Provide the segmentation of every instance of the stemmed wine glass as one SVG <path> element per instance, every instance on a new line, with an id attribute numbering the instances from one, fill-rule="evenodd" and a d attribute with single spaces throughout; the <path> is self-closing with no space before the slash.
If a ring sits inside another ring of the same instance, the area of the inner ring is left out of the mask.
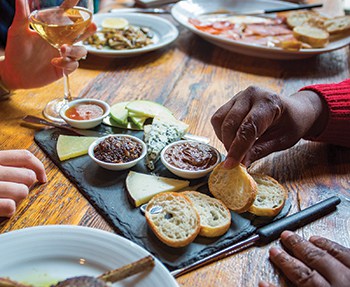
<path id="1" fill-rule="evenodd" d="M 72 45 L 80 40 L 80 36 L 84 34 L 84 33 L 91 23 L 93 10 L 93 0 L 28 0 L 31 13 L 29 17 L 29 21 L 32 28 L 44 39 L 61 53 L 60 47 L 64 44 Z M 63 121 L 59 114 L 59 112 L 63 105 L 72 100 L 69 83 L 69 79 L 67 74 L 63 69 L 64 93 L 64 98 L 58 98 L 51 101 L 47 104 L 43 112 L 44 116 L 49 119 L 54 121 L 61 122 Z"/>

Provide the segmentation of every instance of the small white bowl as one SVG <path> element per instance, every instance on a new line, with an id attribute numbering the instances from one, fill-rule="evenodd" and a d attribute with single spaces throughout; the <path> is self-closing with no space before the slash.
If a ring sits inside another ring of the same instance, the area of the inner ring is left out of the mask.
<path id="1" fill-rule="evenodd" d="M 182 140 L 170 144 L 168 145 L 162 150 L 161 155 L 161 160 L 164 166 L 170 171 L 174 174 L 180 177 L 187 179 L 195 179 L 203 177 L 212 171 L 221 161 L 221 155 L 219 151 L 210 145 L 194 141 L 188 140 Z M 183 144 L 185 143 L 190 143 L 207 146 L 208 147 L 216 154 L 217 158 L 216 162 L 212 165 L 206 169 L 194 170 L 183 169 L 175 166 L 168 162 L 165 157 L 165 154 L 169 148 L 173 147 L 174 145 Z"/>
<path id="2" fill-rule="evenodd" d="M 120 134 L 112 134 L 114 135 L 110 135 L 103 137 L 99 138 L 92 143 L 89 147 L 88 152 L 88 154 L 93 161 L 103 168 L 110 170 L 118 171 L 128 169 L 134 166 L 144 158 L 146 154 L 147 150 L 146 144 L 143 141 L 136 137 L 130 135 Z M 131 161 L 123 163 L 111 163 L 103 161 L 100 160 L 95 157 L 94 148 L 108 137 L 119 137 L 128 138 L 137 142 L 141 144 L 142 148 L 142 149 L 141 153 L 139 157 Z"/>
<path id="3" fill-rule="evenodd" d="M 67 123 L 71 126 L 80 129 L 88 129 L 93 128 L 99 125 L 106 116 L 109 115 L 110 111 L 110 106 L 105 102 L 101 100 L 93 99 L 78 99 L 69 102 L 61 108 L 60 113 L 61 118 Z M 102 116 L 87 120 L 75 120 L 70 118 L 66 116 L 66 111 L 71 107 L 79 104 L 95 104 L 100 106 L 104 111 L 103 115 Z"/>

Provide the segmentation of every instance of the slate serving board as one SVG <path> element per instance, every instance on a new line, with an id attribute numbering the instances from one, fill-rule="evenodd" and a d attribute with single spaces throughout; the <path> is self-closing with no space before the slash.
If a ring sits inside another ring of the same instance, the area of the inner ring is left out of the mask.
<path id="1" fill-rule="evenodd" d="M 171 270 L 186 266 L 200 259 L 226 247 L 254 233 L 257 228 L 279 218 L 286 216 L 290 210 L 291 204 L 288 199 L 280 214 L 275 219 L 258 217 L 248 213 L 240 214 L 232 213 L 232 223 L 230 228 L 226 234 L 218 238 L 210 239 L 202 237 L 197 237 L 195 241 L 183 248 L 171 248 L 159 241 L 148 227 L 144 217 L 139 208 L 133 207 L 128 198 L 125 186 L 125 181 L 128 171 L 109 171 L 100 167 L 91 160 L 87 155 L 68 160 L 61 162 L 58 158 L 56 151 L 56 144 L 59 134 L 62 134 L 62 130 L 54 129 L 46 129 L 36 133 L 35 137 L 35 141 L 40 147 L 51 159 L 65 175 L 79 190 L 96 209 L 121 235 L 143 247 L 159 259 Z M 126 133 L 142 138 L 144 132 L 125 130 L 102 125 L 99 129 L 111 133 Z M 154 173 L 161 176 L 178 178 L 172 174 L 158 161 Z M 149 173 L 144 163 L 140 163 L 131 170 L 138 172 Z M 208 185 L 201 187 L 200 191 L 208 194 Z M 192 185 L 204 180 L 203 179 L 190 181 Z"/>

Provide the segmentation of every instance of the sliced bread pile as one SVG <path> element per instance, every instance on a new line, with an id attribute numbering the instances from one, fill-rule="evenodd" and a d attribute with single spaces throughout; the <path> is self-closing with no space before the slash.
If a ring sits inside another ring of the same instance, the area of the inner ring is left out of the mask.
<path id="1" fill-rule="evenodd" d="M 250 175 L 242 164 L 230 169 L 223 168 L 223 162 L 214 169 L 209 178 L 209 189 L 213 196 L 222 201 L 230 210 L 240 213 L 248 211 L 259 216 L 275 216 L 280 212 L 284 205 L 287 197 L 287 191 L 277 181 L 270 177 L 265 175 L 255 174 Z"/>
<path id="2" fill-rule="evenodd" d="M 308 45 L 312 48 L 321 48 L 326 46 L 329 42 L 330 37 L 334 35 L 338 36 L 347 33 L 350 29 L 350 17 L 349 15 L 331 18 L 326 17 L 314 11 L 299 11 L 297 12 L 293 12 L 288 14 L 286 21 L 287 25 L 293 30 L 293 34 L 296 39 Z"/>
<path id="3" fill-rule="evenodd" d="M 171 192 L 165 192 L 157 195 L 151 199 L 147 206 L 145 213 L 146 220 L 149 226 L 157 237 L 165 244 L 172 247 L 182 247 L 189 244 L 199 235 L 207 237 L 214 237 L 222 235 L 229 229 L 231 222 L 231 216 L 230 212 L 227 208 L 221 201 L 196 191 L 186 191 L 181 193 Z"/>

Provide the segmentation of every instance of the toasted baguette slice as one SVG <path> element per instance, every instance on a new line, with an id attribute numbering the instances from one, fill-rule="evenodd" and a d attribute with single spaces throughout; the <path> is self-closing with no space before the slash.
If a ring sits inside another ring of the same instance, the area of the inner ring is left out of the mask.
<path id="1" fill-rule="evenodd" d="M 301 11 L 297 12 L 293 12 L 289 13 L 286 19 L 286 22 L 289 27 L 293 29 L 294 27 L 301 26 L 307 23 L 311 18 L 316 16 L 316 13 L 309 11 Z"/>
<path id="2" fill-rule="evenodd" d="M 257 184 L 258 190 L 256 198 L 252 206 L 249 208 L 249 212 L 259 216 L 268 216 L 272 217 L 277 215 L 282 209 L 284 205 L 287 198 L 287 192 L 284 187 L 280 184 L 274 179 L 268 176 L 260 174 L 252 174 L 252 178 L 253 177 Z"/>
<path id="3" fill-rule="evenodd" d="M 257 185 L 252 177 L 248 173 L 246 169 L 243 165 L 239 165 L 231 169 L 226 169 L 222 167 L 224 163 L 221 163 L 214 169 L 209 178 L 209 189 L 212 194 L 216 198 L 220 200 L 230 209 L 238 213 L 241 213 L 247 211 L 254 201 L 256 196 L 257 190 Z"/>
<path id="4" fill-rule="evenodd" d="M 159 239 L 168 246 L 175 247 L 182 247 L 191 243 L 200 232 L 200 219 L 198 214 L 192 203 L 186 196 L 173 192 L 166 192 L 154 196 L 148 204 L 145 213 L 146 220 L 152 230 Z"/>
<path id="5" fill-rule="evenodd" d="M 293 32 L 294 37 L 298 40 L 302 42 L 304 42 L 310 45 L 311 47 L 316 48 L 321 48 L 327 45 L 329 41 L 329 33 L 325 30 L 316 27 L 304 26 L 296 26 L 298 27 L 294 27 Z"/>
<path id="6" fill-rule="evenodd" d="M 348 15 L 346 16 L 338 17 L 330 19 L 325 20 L 323 23 L 324 28 L 326 29 L 328 33 L 332 34 L 341 33 L 346 31 L 350 29 L 350 15 Z"/>
<path id="7" fill-rule="evenodd" d="M 200 219 L 200 225 L 201 227 L 199 235 L 206 237 L 215 237 L 220 236 L 227 232 L 231 224 L 231 214 L 227 207 L 219 200 L 217 199 L 196 191 L 184 191 L 183 194 L 188 197 L 193 204 L 199 215 Z"/>

